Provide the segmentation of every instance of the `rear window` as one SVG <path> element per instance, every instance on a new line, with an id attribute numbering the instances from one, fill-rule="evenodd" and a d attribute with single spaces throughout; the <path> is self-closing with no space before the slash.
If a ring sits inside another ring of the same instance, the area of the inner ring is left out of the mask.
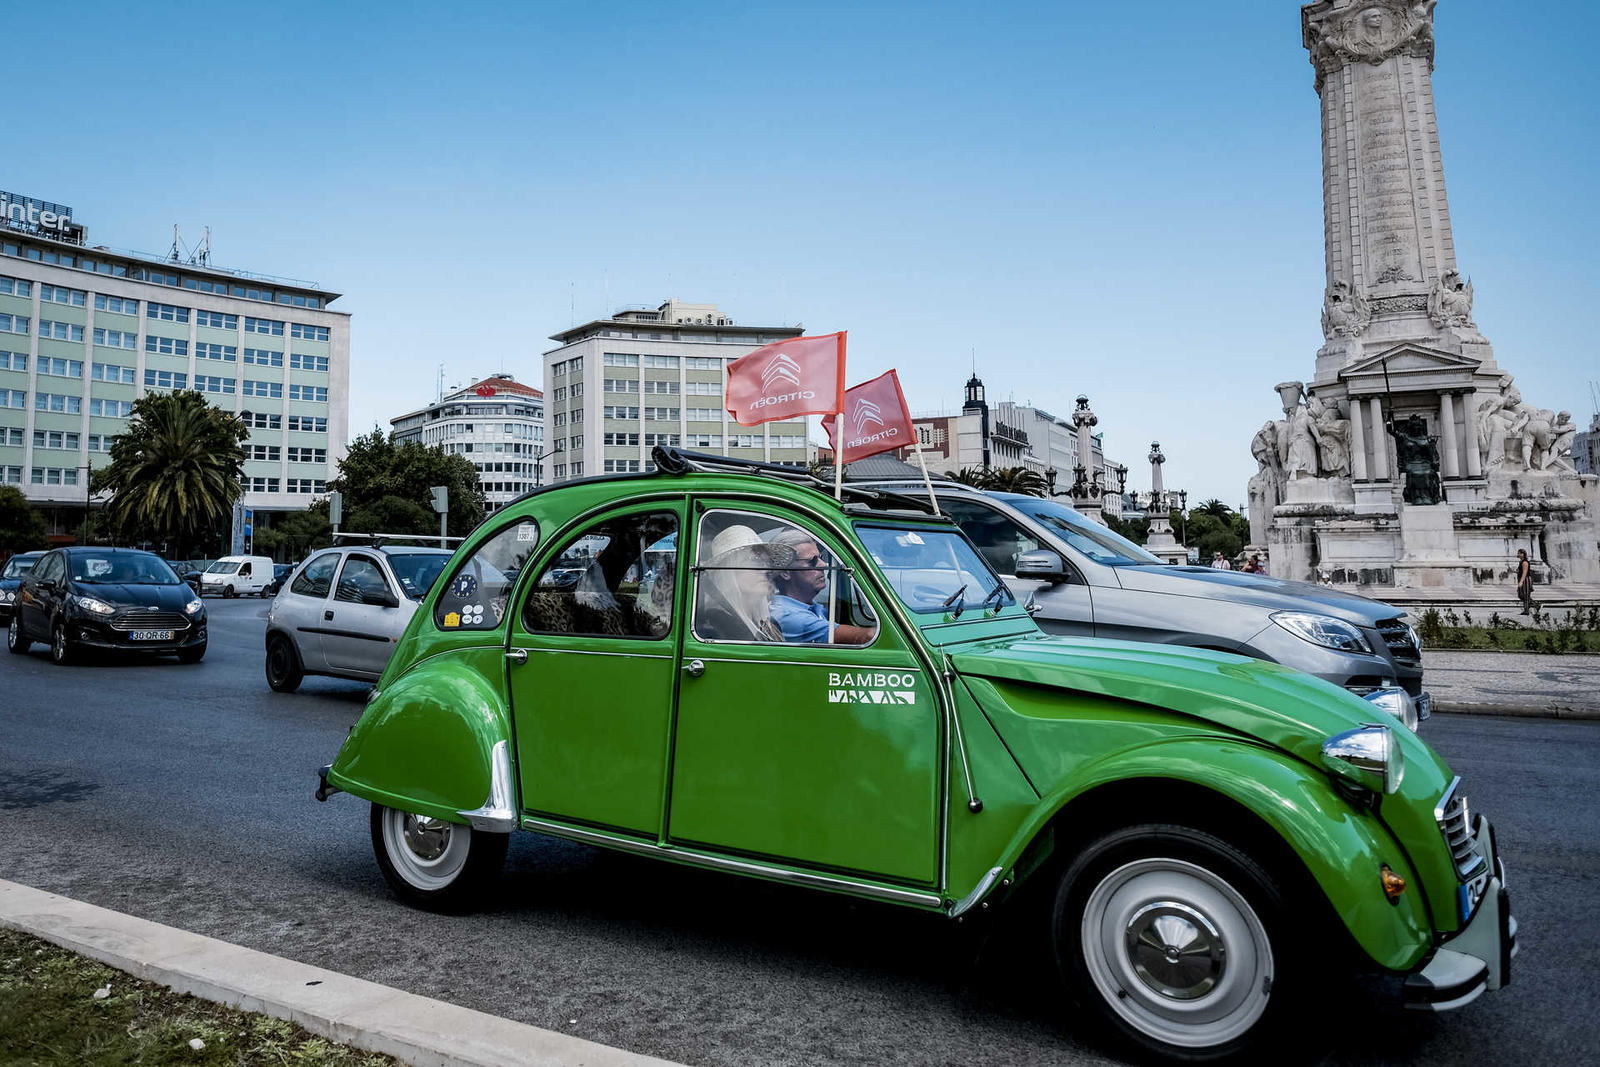
<path id="1" fill-rule="evenodd" d="M 405 594 L 412 600 L 421 600 L 436 581 L 451 558 L 447 553 L 416 553 L 404 554 L 387 552 L 390 567 Z"/>
<path id="2" fill-rule="evenodd" d="M 538 525 L 531 520 L 523 520 L 503 528 L 483 543 L 460 563 L 437 598 L 434 613 L 435 625 L 444 631 L 496 630 L 502 623 L 511 591 L 519 573 L 539 543 Z"/>

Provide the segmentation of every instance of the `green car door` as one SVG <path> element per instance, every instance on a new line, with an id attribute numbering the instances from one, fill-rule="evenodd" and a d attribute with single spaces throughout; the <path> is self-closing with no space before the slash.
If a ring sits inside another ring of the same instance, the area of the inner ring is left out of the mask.
<path id="1" fill-rule="evenodd" d="M 851 568 L 862 565 L 812 521 L 772 508 L 707 499 L 695 502 L 690 625 L 684 627 L 668 830 L 671 842 L 899 882 L 933 886 L 937 879 L 941 714 L 933 683 L 889 618 L 846 570 L 828 566 L 831 559 Z"/>
<path id="2" fill-rule="evenodd" d="M 523 588 L 509 637 L 508 663 L 522 801 L 526 810 L 558 820 L 617 829 L 653 839 L 659 835 L 676 672 L 678 563 L 677 540 L 682 504 L 675 501 L 614 510 L 590 521 L 565 539 Z"/>

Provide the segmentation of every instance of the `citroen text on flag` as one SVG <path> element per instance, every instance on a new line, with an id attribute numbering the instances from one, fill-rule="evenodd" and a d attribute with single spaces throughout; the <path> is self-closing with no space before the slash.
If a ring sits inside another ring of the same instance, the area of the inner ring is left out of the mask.
<path id="1" fill-rule="evenodd" d="M 915 440 L 915 431 L 895 370 L 891 370 L 882 375 L 846 390 L 842 424 L 842 462 L 847 464 L 889 450 L 911 446 Z M 830 415 L 822 419 L 822 427 L 836 453 L 841 451 L 838 433 L 841 421 L 838 416 Z"/>
<path id="2" fill-rule="evenodd" d="M 828 335 L 794 338 L 765 346 L 729 363 L 725 407 L 740 425 L 750 426 L 812 414 L 828 414 L 840 411 L 843 403 L 846 335 L 843 331 Z"/>

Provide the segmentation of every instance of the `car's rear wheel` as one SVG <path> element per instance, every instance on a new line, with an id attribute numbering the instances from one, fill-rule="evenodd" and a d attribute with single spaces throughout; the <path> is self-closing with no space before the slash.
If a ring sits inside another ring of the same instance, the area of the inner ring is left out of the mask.
<path id="1" fill-rule="evenodd" d="M 76 650 L 63 623 L 57 622 L 52 630 L 51 643 L 50 648 L 52 661 L 56 664 L 62 666 L 71 664 L 76 657 Z"/>
<path id="2" fill-rule="evenodd" d="M 303 680 L 304 672 L 298 653 L 289 639 L 279 634 L 275 634 L 268 638 L 265 666 L 267 680 L 270 688 L 276 692 L 287 693 L 296 691 Z"/>
<path id="3" fill-rule="evenodd" d="M 1079 851 L 1061 878 L 1052 920 L 1057 962 L 1068 992 L 1113 1038 L 1143 1054 L 1180 1062 L 1210 1063 L 1265 1054 L 1266 1043 L 1292 1013 L 1302 985 L 1287 936 L 1290 929 L 1285 892 L 1269 871 L 1245 852 L 1209 833 L 1182 826 L 1147 824 L 1110 831 Z"/>
<path id="4" fill-rule="evenodd" d="M 192 664 L 200 662 L 207 650 L 207 644 L 203 643 L 196 646 L 180 649 L 177 653 L 177 660 L 183 664 Z"/>
<path id="5" fill-rule="evenodd" d="M 371 835 L 377 860 L 387 882 L 400 898 L 415 906 L 438 911 L 462 911 L 472 906 L 503 867 L 510 835 L 474 831 L 469 827 L 372 804 Z"/>
<path id="6" fill-rule="evenodd" d="M 11 653 L 20 655 L 27 653 L 32 643 L 23 633 L 20 621 L 20 611 L 12 613 L 7 632 L 7 647 Z"/>

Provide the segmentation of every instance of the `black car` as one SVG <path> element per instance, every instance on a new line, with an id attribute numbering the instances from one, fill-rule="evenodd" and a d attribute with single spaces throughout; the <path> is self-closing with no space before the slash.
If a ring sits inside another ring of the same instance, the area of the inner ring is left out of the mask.
<path id="1" fill-rule="evenodd" d="M 45 554 L 41 551 L 13 554 L 0 569 L 0 624 L 8 623 L 14 608 L 15 599 L 24 577 Z"/>
<path id="2" fill-rule="evenodd" d="M 261 596 L 266 597 L 274 596 L 281 591 L 284 583 L 293 572 L 297 564 L 274 564 L 274 571 L 272 579 L 262 591 Z"/>
<path id="3" fill-rule="evenodd" d="M 149 552 L 118 548 L 70 547 L 45 553 L 22 581 L 7 630 L 7 646 L 13 654 L 24 654 L 34 641 L 48 642 L 54 662 L 66 665 L 86 649 L 107 649 L 176 656 L 183 663 L 199 662 L 208 647 L 204 604 L 161 558 Z"/>

